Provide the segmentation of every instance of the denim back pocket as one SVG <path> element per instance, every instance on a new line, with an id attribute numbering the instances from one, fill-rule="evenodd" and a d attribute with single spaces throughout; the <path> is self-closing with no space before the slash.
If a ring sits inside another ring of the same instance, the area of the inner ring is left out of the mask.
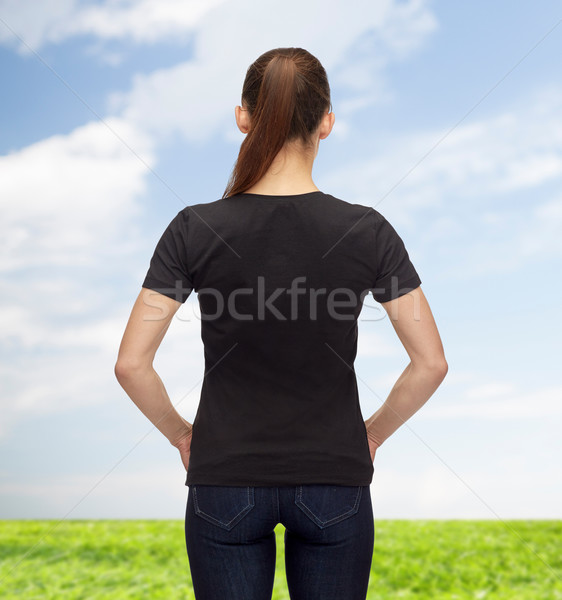
<path id="1" fill-rule="evenodd" d="M 339 522 L 357 513 L 359 508 L 362 491 L 362 486 L 316 485 L 298 485 L 295 492 L 295 504 L 314 522 L 322 529 Z"/>
<path id="2" fill-rule="evenodd" d="M 250 486 L 226 486 L 204 485 L 192 485 L 195 513 L 202 518 L 226 530 L 230 530 L 250 512 L 255 505 L 254 494 L 254 488 Z"/>

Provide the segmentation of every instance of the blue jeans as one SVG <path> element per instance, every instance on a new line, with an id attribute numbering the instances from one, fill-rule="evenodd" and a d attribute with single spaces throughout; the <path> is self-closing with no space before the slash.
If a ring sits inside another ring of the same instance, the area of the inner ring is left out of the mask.
<path id="1" fill-rule="evenodd" d="M 366 600 L 374 545 L 374 520 L 369 486 L 305 485 L 274 487 L 189 485 L 185 522 L 185 541 L 196 600 L 271 600 L 276 562 L 275 526 L 280 522 L 285 526 L 285 572 L 291 600 Z"/>

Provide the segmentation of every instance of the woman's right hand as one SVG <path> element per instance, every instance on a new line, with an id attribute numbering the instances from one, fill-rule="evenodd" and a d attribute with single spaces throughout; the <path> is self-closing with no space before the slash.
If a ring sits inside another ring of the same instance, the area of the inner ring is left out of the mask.
<path id="1" fill-rule="evenodd" d="M 377 448 L 380 446 L 379 442 L 377 441 L 372 437 L 371 436 L 367 425 L 367 421 L 364 421 L 365 428 L 370 452 L 371 462 L 374 462 L 374 460 Z"/>
<path id="2" fill-rule="evenodd" d="M 368 436 L 369 450 L 370 448 L 371 461 L 374 462 L 376 451 L 379 446 L 379 444 L 370 438 Z"/>

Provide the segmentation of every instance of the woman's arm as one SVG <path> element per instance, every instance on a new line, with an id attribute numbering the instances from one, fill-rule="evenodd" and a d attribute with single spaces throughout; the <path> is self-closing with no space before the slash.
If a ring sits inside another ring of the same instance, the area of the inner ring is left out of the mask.
<path id="1" fill-rule="evenodd" d="M 383 405 L 365 422 L 369 440 L 377 448 L 407 420 L 432 396 L 447 374 L 448 367 L 439 333 L 426 298 L 420 286 L 410 292 L 393 300 L 382 303 L 398 336 L 410 358 L 410 362 L 396 382 Z"/>
<path id="2" fill-rule="evenodd" d="M 192 426 L 177 412 L 172 404 L 162 381 L 152 366 L 155 354 L 171 322 L 182 303 L 147 288 L 142 288 L 133 308 L 122 339 L 115 368 L 115 374 L 120 384 L 131 399 L 143 413 L 176 448 L 191 435 Z"/>

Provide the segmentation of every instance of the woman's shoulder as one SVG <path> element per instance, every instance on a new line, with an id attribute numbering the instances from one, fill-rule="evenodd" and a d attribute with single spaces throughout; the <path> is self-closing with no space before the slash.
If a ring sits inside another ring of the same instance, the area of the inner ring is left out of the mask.
<path id="1" fill-rule="evenodd" d="M 353 216 L 364 217 L 368 216 L 372 219 L 377 222 L 384 219 L 383 215 L 372 206 L 367 203 L 353 201 L 353 197 L 348 197 L 344 198 L 326 193 L 325 195 L 327 200 L 335 210 L 339 210 L 343 213 L 352 215 Z"/>

